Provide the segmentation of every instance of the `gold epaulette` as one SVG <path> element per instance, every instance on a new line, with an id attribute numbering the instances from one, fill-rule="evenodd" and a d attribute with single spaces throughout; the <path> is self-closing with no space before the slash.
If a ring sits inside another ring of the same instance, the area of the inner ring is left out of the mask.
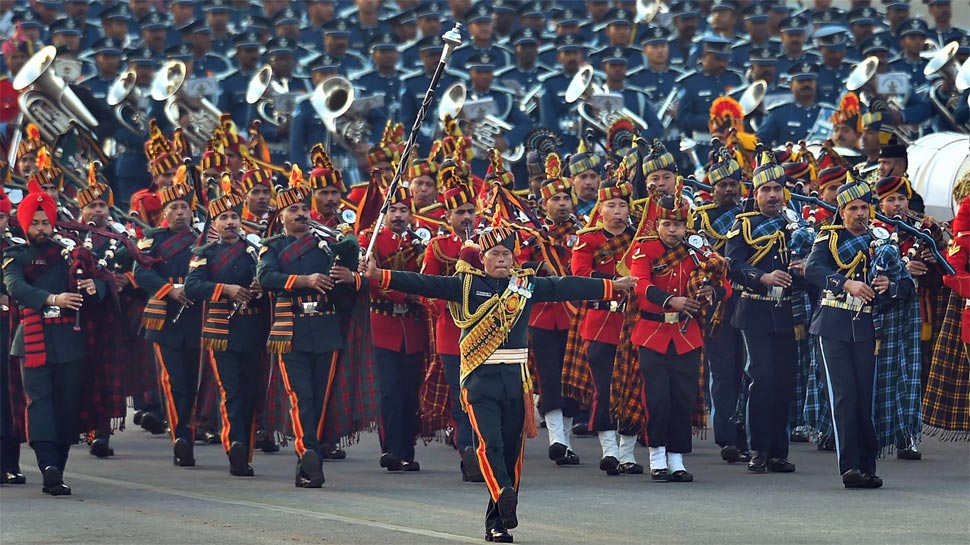
<path id="1" fill-rule="evenodd" d="M 634 241 L 635 243 L 638 242 L 643 242 L 653 240 L 659 240 L 659 235 L 647 235 L 636 238 Z"/>
<path id="2" fill-rule="evenodd" d="M 471 274 L 477 276 L 485 277 L 486 276 L 484 272 L 465 261 L 461 259 L 457 261 L 455 269 L 456 274 L 459 273 Z"/>
<path id="3" fill-rule="evenodd" d="M 749 212 L 744 212 L 736 215 L 736 219 L 753 217 L 754 216 L 761 215 L 761 213 L 757 211 L 751 211 Z"/>
<path id="4" fill-rule="evenodd" d="M 581 235 L 598 231 L 604 227 L 601 223 L 597 223 L 596 225 L 592 226 L 588 226 L 584 228 L 577 231 L 576 235 Z"/>

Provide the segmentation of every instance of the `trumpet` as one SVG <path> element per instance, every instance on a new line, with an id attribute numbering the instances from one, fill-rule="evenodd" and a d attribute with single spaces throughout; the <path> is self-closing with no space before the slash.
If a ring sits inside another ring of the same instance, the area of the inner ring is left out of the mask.
<path id="1" fill-rule="evenodd" d="M 143 97 L 136 84 L 138 74 L 130 67 L 118 77 L 109 88 L 106 100 L 107 104 L 111 106 L 117 120 L 123 127 L 136 134 L 145 134 L 148 130 L 147 116 L 142 106 Z"/>
<path id="2" fill-rule="evenodd" d="M 17 74 L 13 81 L 14 90 L 21 91 L 18 102 L 21 111 L 26 118 L 37 126 L 45 141 L 52 142 L 70 130 L 72 124 L 79 124 L 89 132 L 99 125 L 97 118 L 90 112 L 64 80 L 56 74 L 53 66 L 57 53 L 55 46 L 45 46 L 32 56 Z"/>
<path id="3" fill-rule="evenodd" d="M 154 100 L 166 102 L 164 112 L 171 125 L 181 127 L 180 118 L 184 112 L 189 116 L 189 121 L 183 128 L 183 133 L 195 149 L 204 149 L 214 130 L 220 126 L 221 111 L 204 97 L 192 97 L 188 95 L 185 84 L 189 77 L 185 64 L 177 60 L 170 60 L 165 63 L 157 73 L 151 87 L 151 95 Z"/>

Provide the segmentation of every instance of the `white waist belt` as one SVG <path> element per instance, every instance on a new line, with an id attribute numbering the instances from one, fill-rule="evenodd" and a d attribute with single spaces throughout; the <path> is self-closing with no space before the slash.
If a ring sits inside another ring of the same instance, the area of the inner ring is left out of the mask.
<path id="1" fill-rule="evenodd" d="M 498 349 L 482 363 L 486 365 L 495 364 L 521 364 L 526 362 L 528 357 L 528 348 L 512 348 L 510 349 Z"/>

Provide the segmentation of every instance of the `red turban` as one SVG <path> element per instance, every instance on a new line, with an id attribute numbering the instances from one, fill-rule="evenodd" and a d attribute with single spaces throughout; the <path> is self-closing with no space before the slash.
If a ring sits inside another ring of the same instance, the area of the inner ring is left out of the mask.
<path id="1" fill-rule="evenodd" d="M 0 214 L 10 215 L 12 210 L 12 202 L 4 191 L 0 191 Z"/>
<path id="2" fill-rule="evenodd" d="M 18 220 L 22 228 L 24 233 L 26 233 L 32 222 L 36 212 L 40 209 L 47 215 L 51 225 L 56 225 L 57 211 L 57 205 L 53 198 L 48 194 L 43 191 L 37 181 L 32 178 L 28 183 L 28 193 L 18 206 Z"/>

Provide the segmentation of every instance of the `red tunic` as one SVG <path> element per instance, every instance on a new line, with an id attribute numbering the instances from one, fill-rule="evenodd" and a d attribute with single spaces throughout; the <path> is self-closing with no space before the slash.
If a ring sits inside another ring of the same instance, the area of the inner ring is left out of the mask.
<path id="1" fill-rule="evenodd" d="M 630 271 L 632 276 L 639 278 L 635 291 L 641 312 L 660 314 L 674 311 L 651 302 L 646 296 L 648 289 L 653 286 L 672 296 L 679 297 L 684 296 L 690 273 L 697 267 L 692 259 L 686 258 L 662 271 L 654 271 L 652 263 L 667 251 L 667 247 L 658 239 L 650 238 L 636 243 L 630 257 Z M 680 333 L 684 322 L 674 323 L 664 323 L 640 317 L 633 331 L 632 342 L 660 353 L 666 353 L 672 341 L 679 356 L 702 346 L 703 341 L 702 334 L 696 319 L 689 320 L 685 333 Z M 725 290 L 724 299 L 730 296 L 732 290 L 726 278 L 722 284 Z"/>
<path id="2" fill-rule="evenodd" d="M 376 282 L 370 282 L 371 321 L 375 347 L 402 352 L 409 355 L 426 351 L 428 344 L 427 322 L 420 304 L 409 300 L 405 293 L 392 290 L 382 290 Z M 399 235 L 388 229 L 382 229 L 379 233 L 374 249 L 374 254 L 381 268 L 392 270 L 417 272 L 420 268 L 421 253 L 409 250 L 414 247 L 413 240 L 409 234 Z M 361 247 L 367 247 L 372 232 L 369 231 L 361 235 Z M 404 256 L 408 257 L 401 261 Z"/>
<path id="3" fill-rule="evenodd" d="M 569 266 L 571 258 L 571 248 L 575 243 L 577 239 L 574 228 L 571 234 L 551 245 L 542 242 L 537 238 L 530 239 L 523 244 L 517 260 L 522 264 L 533 261 L 548 261 L 550 256 L 559 262 L 555 265 L 557 275 L 569 275 Z M 534 303 L 530 317 L 529 326 L 545 330 L 568 330 L 571 320 L 575 313 L 574 307 L 568 303 L 559 302 L 555 303 Z M 543 247 L 547 249 L 543 253 Z M 560 267 L 566 270 L 558 270 Z"/>
<path id="4" fill-rule="evenodd" d="M 0 77 L 0 123 L 9 123 L 15 120 L 20 111 L 18 100 L 21 92 L 14 90 L 11 78 L 5 75 Z"/>
<path id="5" fill-rule="evenodd" d="M 962 341 L 970 344 L 970 306 L 966 306 L 966 302 L 970 302 L 970 230 L 956 233 L 946 254 L 947 262 L 957 271 L 954 275 L 948 275 L 943 277 L 944 284 L 965 299 L 965 304 L 962 316 Z"/>
<path id="6" fill-rule="evenodd" d="M 612 236 L 604 228 L 593 231 L 589 231 L 580 235 L 577 243 L 572 251 L 571 268 L 574 275 L 578 276 L 613 279 L 618 277 L 616 266 L 628 247 L 621 248 L 617 254 L 597 257 L 597 252 Z M 580 333 L 585 340 L 596 341 L 618 345 L 624 316 L 622 312 L 612 312 L 607 309 L 599 309 L 589 308 L 580 326 Z M 617 294 L 613 300 L 618 302 L 623 299 L 622 294 Z"/>
<path id="7" fill-rule="evenodd" d="M 455 272 L 455 267 L 463 242 L 456 234 L 437 236 L 431 240 L 424 255 L 422 273 L 431 275 L 450 276 Z M 426 299 L 426 303 L 435 318 L 435 337 L 437 353 L 456 356 L 460 354 L 459 346 L 460 330 L 454 321 L 447 307 L 447 301 L 439 299 Z"/>

